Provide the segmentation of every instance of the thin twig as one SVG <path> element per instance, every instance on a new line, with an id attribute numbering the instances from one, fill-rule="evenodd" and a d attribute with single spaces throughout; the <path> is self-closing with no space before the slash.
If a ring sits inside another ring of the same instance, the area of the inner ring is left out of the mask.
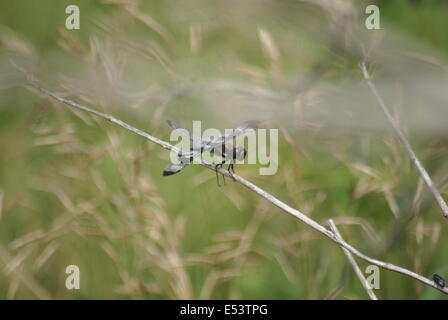
<path id="1" fill-rule="evenodd" d="M 366 81 L 373 94 L 380 106 L 387 119 L 393 128 L 399 139 L 401 143 L 408 153 L 412 161 L 415 165 L 420 173 L 420 174 L 435 198 L 442 211 L 443 216 L 448 219 L 448 207 L 445 201 L 435 186 L 432 180 L 415 153 L 412 148 L 409 142 L 403 133 L 400 129 L 398 124 L 391 114 L 386 104 L 380 95 L 376 87 L 372 82 L 364 62 L 360 64 L 361 70 Z"/>
<path id="2" fill-rule="evenodd" d="M 364 288 L 369 296 L 372 300 L 378 300 L 378 299 L 367 281 L 362 272 L 351 253 L 345 248 L 342 248 L 343 251 L 347 259 L 351 265 Z M 343 239 L 338 230 L 333 220 L 329 218 L 329 223 L 330 227 L 334 234 L 342 240 L 344 240 Z"/>
<path id="3" fill-rule="evenodd" d="M 310 218 L 298 210 L 291 207 L 277 198 L 245 179 L 235 174 L 232 174 L 226 170 L 221 168 L 216 169 L 214 165 L 203 162 L 198 163 L 211 170 L 216 171 L 230 178 L 256 193 L 270 202 L 279 208 L 297 218 L 312 228 L 321 233 L 340 246 L 346 249 L 353 254 L 370 263 L 389 270 L 400 273 L 415 279 L 427 285 L 437 289 L 444 293 L 448 294 L 448 287 L 439 287 L 431 280 L 410 270 L 385 262 L 367 256 L 356 249 L 329 230 L 314 220 Z M 36 80 L 25 73 L 28 80 L 27 86 L 34 88 L 48 96 L 71 107 L 88 112 L 117 124 L 128 130 L 149 140 L 161 146 L 166 149 L 173 150 L 178 150 L 169 143 L 157 138 L 107 114 L 102 113 L 77 103 L 71 100 L 59 97 L 47 89 L 38 84 Z"/>
<path id="4" fill-rule="evenodd" d="M 48 300 L 52 299 L 51 295 L 47 291 L 47 290 L 40 285 L 29 273 L 24 270 L 20 268 L 14 268 L 12 271 L 20 280 L 25 286 L 29 288 L 31 292 L 33 292 L 38 299 L 43 300 Z M 7 249 L 0 244 L 0 260 L 5 266 L 13 259 Z"/>

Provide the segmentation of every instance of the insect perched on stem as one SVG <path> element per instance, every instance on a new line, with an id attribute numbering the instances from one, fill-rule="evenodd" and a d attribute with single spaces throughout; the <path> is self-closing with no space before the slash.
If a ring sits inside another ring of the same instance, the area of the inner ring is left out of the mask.
<path id="1" fill-rule="evenodd" d="M 195 148 L 191 147 L 188 151 L 180 151 L 178 154 L 179 164 L 174 164 L 172 163 L 165 167 L 163 172 L 163 176 L 167 176 L 175 174 L 179 172 L 188 164 L 192 162 L 195 156 L 204 152 L 209 152 L 213 155 L 220 157 L 223 161 L 215 165 L 215 169 L 218 187 L 220 185 L 218 171 L 224 164 L 230 162 L 227 169 L 232 176 L 235 171 L 234 166 L 236 160 L 244 160 L 248 151 L 243 147 L 236 147 L 230 142 L 236 137 L 243 134 L 249 130 L 256 130 L 260 121 L 247 121 L 242 125 L 232 129 L 230 133 L 226 134 L 222 134 L 218 137 L 212 140 L 202 140 L 201 138 L 194 135 L 188 130 L 180 126 L 173 121 L 167 120 L 168 125 L 174 129 L 181 129 L 186 131 L 195 146 L 195 143 L 201 147 Z M 225 185 L 225 178 L 223 174 L 223 181 Z"/>
<path id="2" fill-rule="evenodd" d="M 434 274 L 432 278 L 436 285 L 441 288 L 444 288 L 446 284 L 445 279 L 438 275 L 439 274 Z"/>

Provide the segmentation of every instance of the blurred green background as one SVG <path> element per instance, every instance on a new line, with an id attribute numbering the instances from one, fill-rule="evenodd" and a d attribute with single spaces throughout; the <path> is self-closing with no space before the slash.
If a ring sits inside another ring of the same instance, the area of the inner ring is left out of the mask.
<path id="1" fill-rule="evenodd" d="M 433 273 L 448 275 L 446 221 L 390 129 L 328 125 L 318 117 L 306 118 L 307 109 L 318 110 L 322 92 L 317 84 L 361 83 L 357 33 L 349 30 L 364 29 L 364 6 L 374 2 L 380 7 L 382 29 L 368 35 L 393 30 L 433 48 L 442 55 L 448 53 L 448 39 L 443 31 L 448 29 L 447 1 L 336 1 L 328 7 L 299 1 L 79 1 L 19 0 L 0 3 L 1 84 L 0 121 L 0 298 L 5 299 L 198 299 L 368 299 L 338 246 L 240 185 L 230 182 L 218 189 L 213 172 L 195 165 L 172 177 L 162 177 L 160 173 L 169 160 L 168 152 L 110 123 L 70 109 L 20 85 L 17 74 L 9 66 L 10 58 L 27 68 L 45 86 L 61 95 L 110 114 L 167 141 L 170 131 L 164 119 L 172 119 L 188 127 L 195 118 L 217 127 L 229 127 L 253 118 L 271 119 L 270 127 L 279 128 L 279 170 L 275 176 L 259 176 L 257 165 L 237 165 L 236 172 L 321 223 L 333 217 L 345 239 L 363 252 L 431 277 Z M 412 128 L 405 128 L 424 164 L 446 198 L 448 175 L 446 136 L 412 134 Z M 401 275 L 381 270 L 381 288 L 376 291 L 380 299 L 447 299 L 443 294 Z M 65 7 L 70 4 L 78 5 L 81 12 L 81 30 L 65 30 Z M 67 290 L 65 268 L 74 263 L 81 271 L 81 290 Z M 387 124 L 368 93 L 366 103 L 380 122 Z M 359 260 L 362 270 L 368 266 Z"/>

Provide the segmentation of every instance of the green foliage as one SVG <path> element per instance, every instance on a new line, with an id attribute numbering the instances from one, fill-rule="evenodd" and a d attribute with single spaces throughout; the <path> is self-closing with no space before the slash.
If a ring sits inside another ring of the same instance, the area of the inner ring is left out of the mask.
<path id="1" fill-rule="evenodd" d="M 162 177 L 160 173 L 169 160 L 168 153 L 125 130 L 18 87 L 2 89 L 0 111 L 0 298 L 43 298 L 38 290 L 22 279 L 24 274 L 55 299 L 121 298 L 126 299 L 229 298 L 258 299 L 364 299 L 368 298 L 338 247 L 298 221 L 229 179 L 225 187 L 217 188 L 214 172 L 192 165 L 176 176 Z M 319 8 L 297 2 L 255 1 L 240 2 L 142 1 L 139 11 L 111 1 L 14 1 L 0 5 L 1 60 L 16 58 L 32 70 L 45 85 L 95 109 L 109 113 L 167 141 L 170 132 L 163 120 L 172 119 L 187 124 L 195 118 L 212 125 L 234 124 L 255 116 L 251 108 L 227 112 L 222 107 L 236 105 L 246 97 L 239 92 L 231 97 L 207 86 L 217 79 L 234 83 L 242 92 L 244 83 L 282 93 L 297 85 L 298 74 L 321 71 L 326 81 L 335 83 L 345 76 L 359 80 L 356 55 L 332 48 L 328 16 Z M 433 273 L 448 274 L 446 260 L 447 234 L 439 211 L 430 195 L 417 196 L 418 175 L 392 134 L 339 128 L 338 134 L 321 133 L 315 123 L 292 114 L 293 104 L 301 101 L 294 92 L 283 100 L 249 96 L 248 107 L 276 107 L 274 114 L 284 114 L 285 134 L 280 134 L 279 171 L 275 176 L 259 176 L 257 165 L 239 165 L 236 172 L 322 223 L 334 217 L 345 239 L 357 248 L 430 277 Z M 399 0 L 381 2 L 384 25 L 394 25 L 442 50 L 448 51 L 444 3 L 421 1 L 418 5 Z M 442 294 L 399 275 L 382 270 L 379 297 L 394 299 L 443 299 Z M 436 141 L 431 151 L 426 153 L 427 139 L 416 136 L 413 141 L 431 173 L 446 171 L 446 162 L 436 157 L 445 144 Z M 68 32 L 64 27 L 66 5 L 75 3 L 81 8 L 81 30 Z M 76 263 L 81 269 L 81 290 L 65 290 L 65 266 Z M 313 97 L 327 91 L 318 87 L 303 104 L 310 109 L 315 108 Z M 363 140 L 373 141 L 365 153 Z M 266 31 L 263 45 L 261 29 Z"/>

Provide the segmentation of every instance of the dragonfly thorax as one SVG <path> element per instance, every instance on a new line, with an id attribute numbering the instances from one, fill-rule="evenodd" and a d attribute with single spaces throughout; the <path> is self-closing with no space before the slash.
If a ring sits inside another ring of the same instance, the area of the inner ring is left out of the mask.
<path id="1" fill-rule="evenodd" d="M 233 151 L 234 153 L 234 159 L 240 160 L 244 160 L 246 156 L 246 149 L 243 147 L 235 147 Z"/>

